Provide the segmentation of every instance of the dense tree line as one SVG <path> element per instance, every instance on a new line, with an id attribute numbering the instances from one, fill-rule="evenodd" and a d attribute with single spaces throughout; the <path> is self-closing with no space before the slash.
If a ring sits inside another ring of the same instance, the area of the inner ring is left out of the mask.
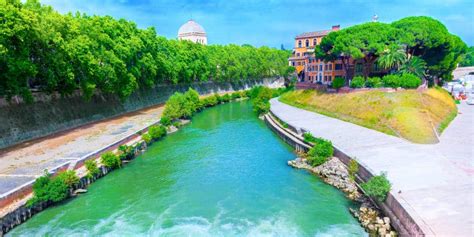
<path id="1" fill-rule="evenodd" d="M 162 83 L 185 83 L 201 81 L 235 81 L 275 76 L 285 76 L 292 71 L 287 62 L 290 52 L 263 47 L 257 48 L 248 45 L 206 46 L 185 41 L 169 40 L 157 35 L 154 28 L 140 29 L 132 22 L 123 19 L 117 20 L 107 16 L 90 16 L 83 14 L 60 14 L 50 7 L 41 5 L 37 0 L 28 0 L 23 3 L 18 0 L 0 0 L 0 95 L 9 98 L 18 95 L 31 102 L 31 89 L 49 92 L 58 92 L 66 96 L 79 88 L 87 99 L 97 91 L 114 94 L 123 99 L 127 97 L 139 88 L 148 87 Z"/>
<path id="2" fill-rule="evenodd" d="M 349 70 L 349 60 L 356 60 L 363 64 L 363 74 L 366 79 L 371 72 L 373 64 L 377 62 L 389 72 L 409 73 L 432 80 L 441 79 L 449 80 L 452 76 L 452 72 L 460 61 L 467 50 L 466 44 L 458 37 L 449 33 L 446 27 L 438 21 L 429 17 L 407 17 L 389 24 L 385 23 L 373 22 L 357 25 L 333 32 L 324 38 L 316 50 L 316 55 L 326 60 L 342 59 L 344 69 Z"/>
<path id="3" fill-rule="evenodd" d="M 460 66 L 466 67 L 469 66 L 474 66 L 474 46 L 470 46 L 468 49 L 467 53 L 464 56 L 461 62 L 460 61 Z"/>

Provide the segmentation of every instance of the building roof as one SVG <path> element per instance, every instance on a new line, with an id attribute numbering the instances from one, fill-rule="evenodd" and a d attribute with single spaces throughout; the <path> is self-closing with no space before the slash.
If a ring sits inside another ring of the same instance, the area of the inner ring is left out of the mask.
<path id="1" fill-rule="evenodd" d="M 178 31 L 178 36 L 183 35 L 185 35 L 195 33 L 205 34 L 206 33 L 203 27 L 191 19 L 180 27 Z"/>
<path id="2" fill-rule="evenodd" d="M 311 32 L 306 32 L 298 35 L 294 38 L 303 38 L 318 37 L 325 36 L 329 34 L 329 33 L 333 31 L 331 28 L 330 30 L 326 30 Z"/>

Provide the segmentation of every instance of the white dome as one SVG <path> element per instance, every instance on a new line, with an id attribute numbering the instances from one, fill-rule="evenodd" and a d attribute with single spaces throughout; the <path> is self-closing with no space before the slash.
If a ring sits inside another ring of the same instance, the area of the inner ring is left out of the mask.
<path id="1" fill-rule="evenodd" d="M 183 35 L 190 34 L 194 33 L 205 34 L 205 32 L 204 28 L 193 20 L 190 20 L 184 24 L 180 27 L 178 32 L 178 36 Z"/>

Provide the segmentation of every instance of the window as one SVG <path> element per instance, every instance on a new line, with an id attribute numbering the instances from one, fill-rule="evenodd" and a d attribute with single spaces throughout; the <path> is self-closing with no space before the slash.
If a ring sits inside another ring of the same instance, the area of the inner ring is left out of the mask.
<path id="1" fill-rule="evenodd" d="M 317 44 L 317 39 L 315 37 L 313 40 L 313 46 L 316 46 Z"/>
<path id="2" fill-rule="evenodd" d="M 310 40 L 306 39 L 305 44 L 306 47 L 309 47 L 309 41 Z"/>
<path id="3" fill-rule="evenodd" d="M 321 63 L 319 66 L 319 71 L 323 71 L 323 65 Z"/>
<path id="4" fill-rule="evenodd" d="M 293 60 L 292 65 L 293 66 L 295 66 L 295 62 Z"/>
<path id="5" fill-rule="evenodd" d="M 332 64 L 330 64 L 328 66 L 330 71 L 331 69 L 332 71 Z"/>
<path id="6" fill-rule="evenodd" d="M 323 75 L 319 74 L 319 81 L 322 81 L 322 76 Z"/>
<path id="7" fill-rule="evenodd" d="M 300 55 L 300 53 L 296 53 L 296 56 L 299 57 Z"/>
<path id="8" fill-rule="evenodd" d="M 335 70 L 342 70 L 342 64 L 335 64 Z"/>
<path id="9" fill-rule="evenodd" d="M 332 76 L 328 76 L 329 81 L 332 81 Z"/>
<path id="10" fill-rule="evenodd" d="M 324 70 L 327 71 L 328 69 L 328 64 L 325 64 L 324 66 Z"/>
<path id="11" fill-rule="evenodd" d="M 363 68 L 362 64 L 356 64 L 355 71 L 358 73 L 362 72 L 362 68 Z"/>
<path id="12" fill-rule="evenodd" d="M 300 39 L 298 42 L 298 47 L 301 48 L 302 47 L 302 43 Z"/>
<path id="13" fill-rule="evenodd" d="M 324 81 L 327 81 L 327 76 L 324 76 Z"/>
<path id="14" fill-rule="evenodd" d="M 374 63 L 373 66 L 373 71 L 377 72 L 380 71 L 380 67 L 379 67 L 378 63 Z"/>

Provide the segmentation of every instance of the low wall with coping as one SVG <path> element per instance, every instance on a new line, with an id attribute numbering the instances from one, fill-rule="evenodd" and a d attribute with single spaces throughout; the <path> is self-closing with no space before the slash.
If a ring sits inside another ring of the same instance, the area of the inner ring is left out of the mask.
<path id="1" fill-rule="evenodd" d="M 381 210 L 383 213 L 391 219 L 391 223 L 394 228 L 399 234 L 401 236 L 425 236 L 424 232 L 391 192 L 389 192 L 385 201 L 381 202 L 375 199 L 371 199 Z M 303 137 L 300 135 L 305 132 L 289 124 L 289 129 L 285 129 L 270 117 L 273 116 L 279 120 L 283 121 L 272 113 L 272 115 L 267 115 L 264 117 L 265 123 L 285 141 L 296 149 L 306 151 L 308 150 L 307 145 L 308 143 L 304 142 Z M 338 158 L 347 166 L 354 159 L 359 165 L 359 169 L 356 175 L 356 180 L 358 184 L 368 181 L 372 177 L 374 176 L 373 172 L 361 164 L 339 148 L 333 145 L 334 149 L 334 156 Z M 301 149 L 301 147 L 305 147 L 307 149 Z"/>

